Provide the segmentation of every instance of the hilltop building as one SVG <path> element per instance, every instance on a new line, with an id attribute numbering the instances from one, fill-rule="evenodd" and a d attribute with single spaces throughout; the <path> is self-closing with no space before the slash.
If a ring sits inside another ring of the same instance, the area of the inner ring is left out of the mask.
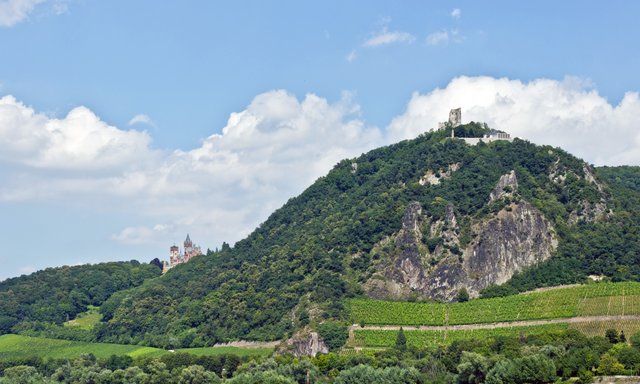
<path id="1" fill-rule="evenodd" d="M 451 128 L 451 138 L 456 138 L 464 140 L 468 145 L 475 145 L 481 142 L 487 143 L 500 140 L 511 141 L 513 140 L 509 133 L 493 129 L 487 134 L 483 135 L 483 137 L 455 137 L 455 127 L 462 125 L 461 118 L 461 108 L 457 108 L 455 109 L 451 109 L 449 113 L 449 118 L 448 122 L 441 122 L 437 125 L 439 130 Z"/>
<path id="2" fill-rule="evenodd" d="M 194 244 L 190 238 L 188 233 L 183 245 L 183 252 L 180 252 L 180 248 L 174 244 L 174 245 L 170 247 L 169 262 L 163 262 L 163 273 L 164 273 L 175 266 L 179 264 L 186 263 L 192 258 L 196 256 L 203 255 L 200 247 Z"/>

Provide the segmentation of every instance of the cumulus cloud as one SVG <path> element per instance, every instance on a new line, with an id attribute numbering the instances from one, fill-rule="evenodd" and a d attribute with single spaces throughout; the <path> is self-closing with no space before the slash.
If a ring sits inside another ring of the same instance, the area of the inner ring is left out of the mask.
<path id="1" fill-rule="evenodd" d="M 618 105 L 612 105 L 593 88 L 590 83 L 573 78 L 568 78 L 562 81 L 543 79 L 525 82 L 503 78 L 481 77 L 460 77 L 453 79 L 444 89 L 436 89 L 425 94 L 414 93 L 403 114 L 393 119 L 387 130 L 391 141 L 409 138 L 437 126 L 438 121 L 446 120 L 450 108 L 461 107 L 463 112 L 463 121 L 485 121 L 492 127 L 507 131 L 514 135 L 537 143 L 558 146 L 597 165 L 640 164 L 640 133 L 636 119 L 640 111 L 640 100 L 637 92 L 628 92 Z"/>
<path id="2" fill-rule="evenodd" d="M 343 158 L 352 157 L 382 144 L 383 135 L 377 128 L 366 128 L 359 116 L 360 111 L 347 92 L 335 104 L 310 93 L 300 100 L 286 91 L 276 90 L 259 95 L 242 111 L 232 113 L 222 131 L 205 139 L 200 147 L 191 150 L 162 153 L 149 148 L 150 138 L 146 133 L 133 130 L 126 131 L 108 125 L 84 107 L 74 108 L 65 118 L 57 119 L 38 113 L 9 95 L 0 100 L 0 144 L 12 151 L 0 153 L 0 169 L 8 178 L 0 187 L 0 201 L 68 199 L 77 204 L 82 201 L 99 206 L 113 206 L 115 210 L 128 211 L 135 206 L 136 215 L 163 225 L 144 225 L 126 227 L 112 236 L 112 240 L 126 244 L 150 244 L 187 231 L 196 232 L 205 227 L 209 239 L 234 241 L 244 236 L 289 198 L 299 193 Z"/>
<path id="3" fill-rule="evenodd" d="M 148 115 L 144 114 L 138 114 L 129 120 L 128 124 L 129 126 L 137 124 L 145 124 L 151 126 L 155 126 L 155 125 L 153 121 Z"/>
<path id="4" fill-rule="evenodd" d="M 459 19 L 461 16 L 461 10 L 458 8 L 454 8 L 450 14 L 450 16 L 454 19 Z"/>
<path id="5" fill-rule="evenodd" d="M 11 96 L 5 96 L 0 99 L 0 146 L 4 147 L 0 155 L 0 164 L 3 162 L 19 164 L 30 167 L 53 170 L 121 170 L 133 163 L 139 162 L 151 157 L 153 152 L 149 149 L 150 138 L 147 133 L 133 130 L 123 131 L 104 122 L 85 106 L 72 109 L 63 119 L 53 118 L 37 112 Z"/>
<path id="6" fill-rule="evenodd" d="M 133 223 L 113 232 L 111 240 L 128 245 L 161 245 L 182 238 L 186 232 L 211 247 L 243 238 L 289 198 L 298 194 L 342 159 L 354 157 L 375 147 L 414 137 L 437 126 L 438 121 L 446 120 L 450 108 L 462 107 L 463 121 L 480 121 L 535 143 L 559 146 L 595 164 L 640 164 L 640 133 L 636 123 L 640 110 L 639 93 L 627 93 L 618 105 L 611 105 L 587 82 L 572 77 L 562 81 L 543 79 L 528 82 L 487 77 L 461 77 L 453 79 L 446 87 L 412 95 L 404 113 L 397 117 L 383 130 L 365 125 L 359 108 L 348 93 L 334 103 L 311 93 L 299 98 L 281 89 L 259 94 L 242 110 L 232 113 L 221 131 L 204 139 L 201 145 L 193 149 L 162 152 L 152 149 L 147 133 L 110 126 L 85 107 L 75 108 L 62 118 L 54 118 L 37 112 L 10 96 L 0 99 L 0 173 L 0 204 L 19 200 L 26 204 L 30 201 L 83 204 L 95 210 L 109 209 L 109 213 L 127 212 Z"/>
<path id="7" fill-rule="evenodd" d="M 416 38 L 411 34 L 406 32 L 396 31 L 389 31 L 385 25 L 381 30 L 365 41 L 364 46 L 367 47 L 375 47 L 397 43 L 406 43 L 411 44 Z"/>

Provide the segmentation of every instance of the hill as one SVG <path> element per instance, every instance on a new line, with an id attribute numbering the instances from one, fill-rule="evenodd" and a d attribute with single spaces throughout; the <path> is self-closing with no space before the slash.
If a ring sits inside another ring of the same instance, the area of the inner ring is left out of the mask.
<path id="1" fill-rule="evenodd" d="M 147 279 L 159 276 L 161 271 L 156 265 L 140 263 L 136 261 L 129 262 L 114 262 L 91 265 L 69 266 L 50 268 L 27 275 L 0 281 L 0 334 L 10 333 L 15 326 L 23 331 L 30 329 L 40 329 L 49 324 L 61 325 L 67 320 L 75 318 L 78 314 L 87 310 L 88 306 L 99 306 L 115 292 L 140 285 Z"/>
<path id="2" fill-rule="evenodd" d="M 289 337 L 296 329 L 348 318 L 343 299 L 366 296 L 378 298 L 453 300 L 463 288 L 473 296 L 499 296 L 538 287 L 579 282 L 591 274 L 605 276 L 614 280 L 640 280 L 640 246 L 638 230 L 639 193 L 630 182 L 638 170 L 596 169 L 560 149 L 535 145 L 519 139 L 469 146 L 461 140 L 448 138 L 448 132 L 436 131 L 343 161 L 296 198 L 291 199 L 245 239 L 174 268 L 162 278 L 151 280 L 139 287 L 114 294 L 101 308 L 104 323 L 96 327 L 98 340 L 170 347 L 197 347 L 234 339 L 273 340 Z M 473 123 L 456 128 L 456 135 L 479 136 L 489 131 L 485 125 Z"/>

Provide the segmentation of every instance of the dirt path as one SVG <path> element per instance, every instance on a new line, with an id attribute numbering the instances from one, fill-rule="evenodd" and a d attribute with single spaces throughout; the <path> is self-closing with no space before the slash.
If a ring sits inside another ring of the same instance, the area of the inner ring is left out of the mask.
<path id="1" fill-rule="evenodd" d="M 350 329 L 351 335 L 354 330 L 362 329 L 367 330 L 398 330 L 402 327 L 405 330 L 438 331 L 451 330 L 464 330 L 487 329 L 504 328 L 530 326 L 567 323 L 596 322 L 631 320 L 640 320 L 640 315 L 619 315 L 615 316 L 589 316 L 566 318 L 539 320 L 535 320 L 489 323 L 453 325 L 431 326 L 404 326 L 396 325 L 374 326 L 366 326 L 362 327 L 356 324 L 352 325 Z"/>
<path id="2" fill-rule="evenodd" d="M 213 347 L 231 347 L 252 348 L 275 348 L 281 341 L 266 342 L 248 341 L 240 341 L 234 341 L 226 343 L 216 343 Z"/>

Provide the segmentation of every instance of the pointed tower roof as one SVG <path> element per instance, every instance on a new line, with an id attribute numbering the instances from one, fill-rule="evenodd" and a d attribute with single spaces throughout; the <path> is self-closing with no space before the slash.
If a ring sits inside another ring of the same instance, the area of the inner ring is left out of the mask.
<path id="1" fill-rule="evenodd" d="M 187 234 L 187 236 L 185 240 L 185 242 L 191 242 L 191 240 L 189 234 Z"/>

